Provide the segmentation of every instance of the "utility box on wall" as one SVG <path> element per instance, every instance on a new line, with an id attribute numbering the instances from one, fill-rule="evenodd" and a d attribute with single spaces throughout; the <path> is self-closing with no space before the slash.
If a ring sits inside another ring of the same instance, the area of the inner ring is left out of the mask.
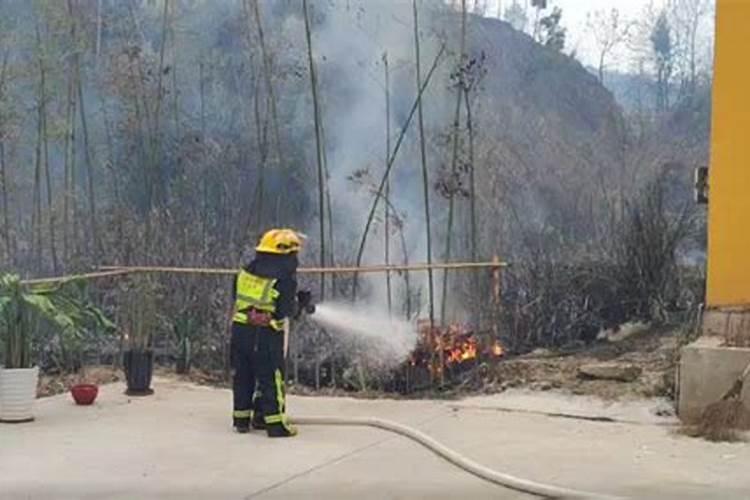
<path id="1" fill-rule="evenodd" d="M 708 204 L 709 198 L 709 182 L 708 178 L 709 176 L 708 167 L 700 167 L 696 169 L 695 168 L 694 177 L 695 202 L 699 204 Z"/>

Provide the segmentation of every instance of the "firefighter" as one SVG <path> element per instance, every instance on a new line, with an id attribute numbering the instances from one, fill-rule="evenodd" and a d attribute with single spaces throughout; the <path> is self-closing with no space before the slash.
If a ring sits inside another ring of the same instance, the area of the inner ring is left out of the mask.
<path id="1" fill-rule="evenodd" d="M 235 280 L 233 297 L 234 301 L 230 350 L 233 373 L 233 421 L 235 430 L 240 433 L 248 433 L 251 426 L 256 429 L 265 429 L 269 437 L 288 437 L 296 435 L 296 430 L 288 424 L 285 413 L 284 342 L 284 332 L 290 317 L 297 317 L 300 311 L 310 308 L 310 293 L 305 291 L 297 292 L 296 273 L 298 262 L 297 257 L 302 245 L 302 235 L 290 229 L 274 229 L 265 233 L 257 247 L 255 258 L 240 270 Z"/>

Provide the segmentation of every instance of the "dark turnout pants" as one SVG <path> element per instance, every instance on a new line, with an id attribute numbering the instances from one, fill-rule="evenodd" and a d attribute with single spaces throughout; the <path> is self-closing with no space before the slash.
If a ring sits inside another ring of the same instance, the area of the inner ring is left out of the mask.
<path id="1" fill-rule="evenodd" d="M 284 354 L 283 350 L 284 338 L 283 332 L 277 331 L 269 327 L 251 326 L 233 323 L 231 343 L 231 360 L 234 373 L 233 384 L 234 410 L 233 415 L 235 419 L 250 419 L 254 411 L 261 412 L 267 424 L 282 423 L 285 409 L 284 366 Z M 259 397 L 254 399 L 256 389 L 256 380 Z"/>

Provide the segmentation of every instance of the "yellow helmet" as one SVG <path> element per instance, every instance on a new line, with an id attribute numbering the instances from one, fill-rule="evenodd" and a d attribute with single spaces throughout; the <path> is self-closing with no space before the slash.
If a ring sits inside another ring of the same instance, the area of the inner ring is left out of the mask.
<path id="1" fill-rule="evenodd" d="M 290 254 L 298 252 L 301 248 L 304 237 L 302 234 L 290 229 L 273 229 L 266 232 L 262 237 L 259 243 L 256 247 L 256 251 L 265 253 L 278 254 Z"/>

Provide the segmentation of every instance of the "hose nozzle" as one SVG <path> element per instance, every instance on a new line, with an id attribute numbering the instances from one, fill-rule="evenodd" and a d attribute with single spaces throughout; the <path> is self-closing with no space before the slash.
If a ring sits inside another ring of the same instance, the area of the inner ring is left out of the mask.
<path id="1" fill-rule="evenodd" d="M 301 290 L 297 292 L 298 316 L 303 313 L 310 315 L 315 313 L 316 308 L 312 301 L 312 295 L 310 291 L 306 290 Z"/>

